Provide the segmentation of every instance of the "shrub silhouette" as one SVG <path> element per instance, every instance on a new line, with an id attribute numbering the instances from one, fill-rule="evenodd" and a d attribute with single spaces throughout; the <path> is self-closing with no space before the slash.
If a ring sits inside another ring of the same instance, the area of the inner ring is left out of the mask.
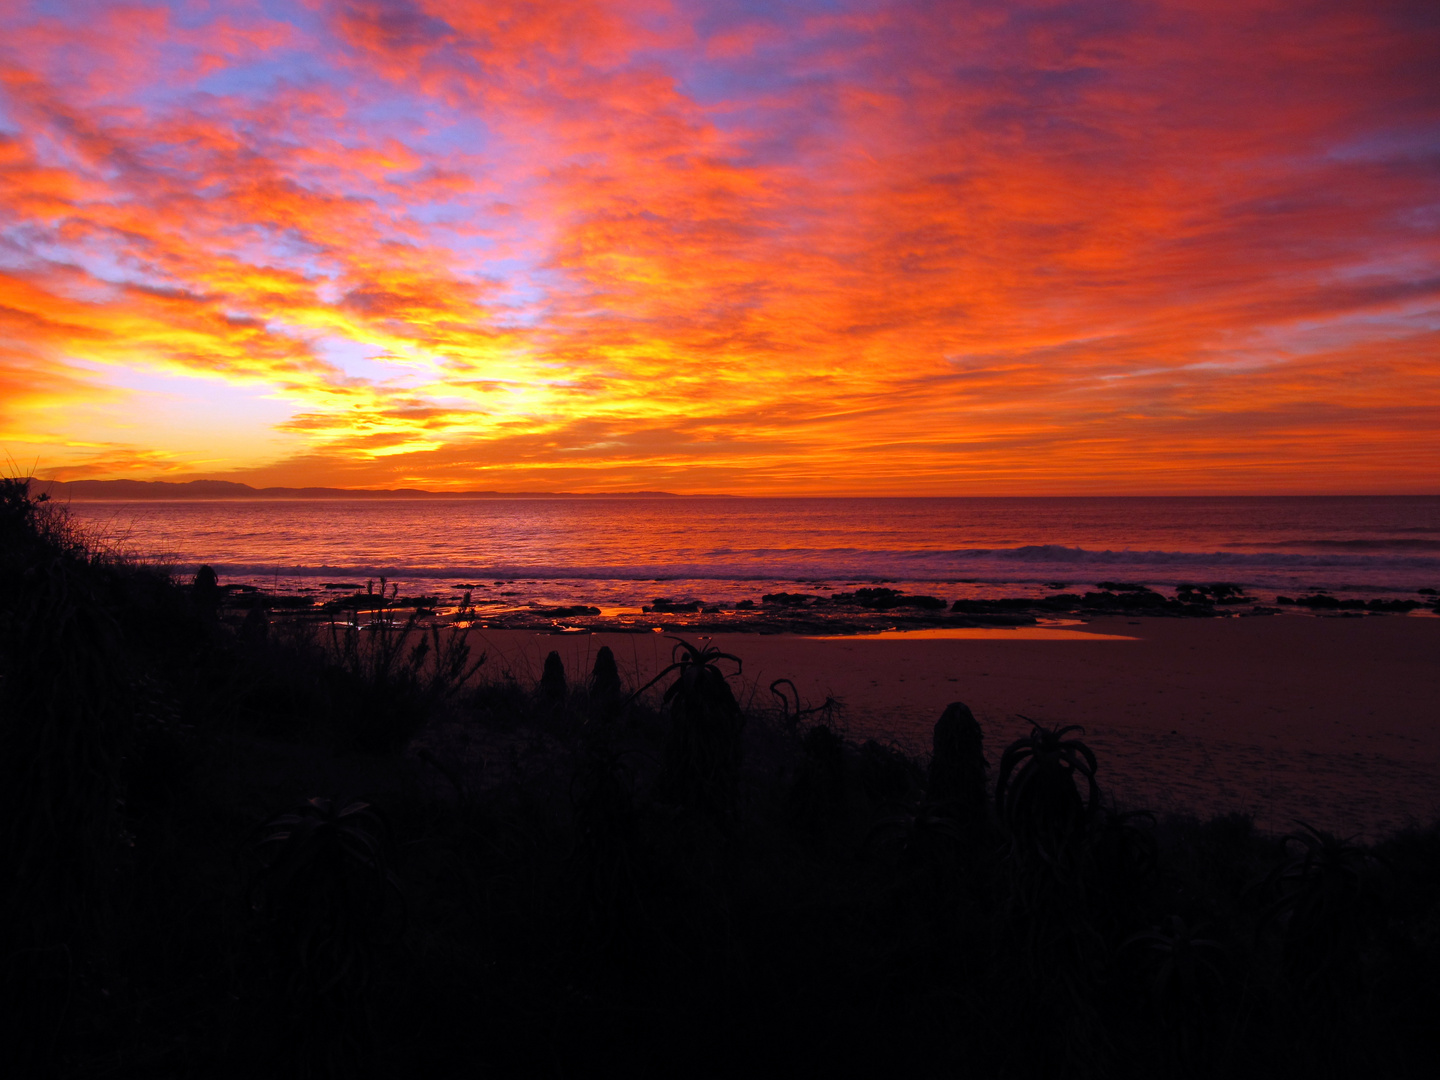
<path id="1" fill-rule="evenodd" d="M 392 754 L 403 750 L 438 707 L 453 698 L 475 676 L 488 659 L 484 652 L 473 660 L 464 629 L 455 625 L 443 631 L 438 625 L 421 626 L 419 611 L 413 610 L 402 619 L 396 607 L 399 586 L 392 586 L 388 597 L 384 577 L 376 594 L 367 583 L 367 596 L 373 598 L 374 611 L 370 622 L 362 627 L 354 611 L 342 627 L 333 623 L 329 626 L 328 675 L 340 715 L 337 719 L 342 736 L 359 750 Z"/>
<path id="2" fill-rule="evenodd" d="M 808 728 L 800 740 L 803 755 L 797 767 L 787 799 L 788 810 L 795 822 L 814 837 L 844 825 L 847 813 L 844 739 L 827 723 L 818 723 Z"/>

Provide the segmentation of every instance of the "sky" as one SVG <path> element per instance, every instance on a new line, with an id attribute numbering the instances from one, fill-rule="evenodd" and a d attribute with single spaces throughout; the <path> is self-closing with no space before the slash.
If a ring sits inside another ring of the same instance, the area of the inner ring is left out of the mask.
<path id="1" fill-rule="evenodd" d="M 0 451 L 5 471 L 48 478 L 229 479 L 260 485 L 759 494 L 1025 495 L 1440 492 L 1440 9 L 1430 1 L 1160 0 L 1153 2 L 793 0 L 784 4 L 687 0 L 185 0 L 173 3 L 0 0 Z"/>

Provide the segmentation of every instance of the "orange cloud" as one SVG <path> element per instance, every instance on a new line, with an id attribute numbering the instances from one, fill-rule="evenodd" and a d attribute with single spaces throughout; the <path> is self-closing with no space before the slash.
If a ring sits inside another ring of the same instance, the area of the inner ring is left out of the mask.
<path id="1" fill-rule="evenodd" d="M 66 425 L 66 401 L 148 412 L 160 433 L 180 423 L 144 379 L 199 379 L 222 414 L 232 387 L 280 403 L 264 434 L 285 440 L 280 458 L 179 445 L 165 463 L 281 483 L 943 494 L 1227 490 L 1431 491 L 1439 471 L 1440 181 L 1433 168 L 1440 93 L 1429 74 L 1440 32 L 1405 5 L 1170 3 L 1141 8 L 952 2 L 798 4 L 759 24 L 700 4 L 366 0 L 307 8 L 283 23 L 239 3 L 211 18 L 185 8 L 106 6 L 87 24 L 21 10 L 0 53 L 0 305 L 0 380 L 5 437 L 50 451 L 68 469 L 88 433 Z"/>

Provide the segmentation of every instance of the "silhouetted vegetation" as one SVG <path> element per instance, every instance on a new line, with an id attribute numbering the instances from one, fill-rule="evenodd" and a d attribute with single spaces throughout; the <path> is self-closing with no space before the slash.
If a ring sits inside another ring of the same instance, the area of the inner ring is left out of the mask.
<path id="1" fill-rule="evenodd" d="M 457 630 L 428 626 L 384 582 L 328 625 L 278 621 L 223 605 L 213 573 L 184 583 L 93 550 L 52 505 L 11 481 L 0 482 L 0 981 L 6 1063 L 13 1075 L 175 1077 L 561 1075 L 617 1070 L 650 1074 L 740 1073 L 1109 1077 L 1429 1075 L 1440 1046 L 1440 826 L 1365 844 L 1304 827 L 1283 839 L 1260 833 L 1249 818 L 1156 818 L 1115 807 L 1083 731 L 1041 725 L 987 762 L 982 727 L 958 701 L 938 720 L 929 761 L 844 734 L 832 702 L 809 706 L 781 679 L 772 709 L 741 710 L 728 681 L 740 660 L 683 640 L 653 687 L 627 687 L 607 648 L 589 673 L 567 676 L 554 653 L 536 683 L 482 666 Z M 1223 603 L 1232 595 L 1213 585 L 1186 604 Z"/>

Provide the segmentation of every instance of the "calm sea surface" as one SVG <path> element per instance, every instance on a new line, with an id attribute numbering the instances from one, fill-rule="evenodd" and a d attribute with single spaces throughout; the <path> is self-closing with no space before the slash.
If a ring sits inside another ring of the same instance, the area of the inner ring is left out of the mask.
<path id="1" fill-rule="evenodd" d="M 390 578 L 407 594 L 441 593 L 466 585 L 512 595 L 511 603 L 591 603 L 609 607 L 645 604 L 657 596 L 725 603 L 798 586 L 816 592 L 878 582 L 946 598 L 1038 595 L 1110 581 L 1143 583 L 1162 590 L 1181 582 L 1242 584 L 1261 595 L 1327 590 L 1338 596 L 1389 597 L 1440 586 L 1440 497 L 767 499 L 675 497 L 667 498 L 294 501 L 75 502 L 71 514 L 110 543 L 188 575 L 207 562 L 227 581 L 298 591 L 319 590 L 322 583 Z"/>

